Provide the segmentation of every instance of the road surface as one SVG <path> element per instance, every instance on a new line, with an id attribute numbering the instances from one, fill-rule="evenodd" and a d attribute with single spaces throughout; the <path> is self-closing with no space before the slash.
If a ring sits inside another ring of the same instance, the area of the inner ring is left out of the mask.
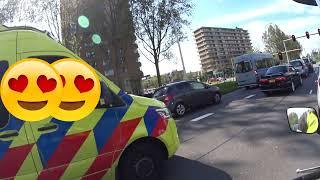
<path id="1" fill-rule="evenodd" d="M 221 104 L 202 108 L 188 113 L 185 117 L 176 119 L 181 142 L 181 145 L 176 155 L 166 163 L 164 173 L 164 180 L 186 180 L 239 179 L 243 180 L 254 179 L 291 179 L 297 176 L 295 172 L 297 168 L 305 168 L 320 165 L 320 135 L 308 135 L 292 133 L 289 129 L 286 114 L 286 109 L 290 107 L 316 107 L 317 103 L 316 96 L 317 88 L 315 81 L 317 78 L 316 72 L 304 80 L 302 87 L 297 88 L 296 92 L 292 93 L 278 93 L 271 96 L 267 97 L 257 89 L 248 90 L 240 89 L 232 93 L 225 95 Z"/>

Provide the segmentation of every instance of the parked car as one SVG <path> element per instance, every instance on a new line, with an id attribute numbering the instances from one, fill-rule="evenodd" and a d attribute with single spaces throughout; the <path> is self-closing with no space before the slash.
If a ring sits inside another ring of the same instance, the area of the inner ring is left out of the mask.
<path id="1" fill-rule="evenodd" d="M 300 74 L 304 77 L 308 77 L 309 73 L 309 71 L 308 67 L 302 59 L 298 59 L 290 61 L 290 65 L 291 65 L 296 69 L 298 69 Z"/>
<path id="2" fill-rule="evenodd" d="M 267 95 L 271 94 L 272 92 L 279 91 L 288 91 L 293 92 L 295 91 L 297 86 L 302 84 L 302 79 L 300 74 L 297 69 L 290 65 L 278 65 L 280 66 L 276 66 L 269 68 L 265 75 L 265 76 L 260 79 L 260 87 L 261 91 Z"/>
<path id="3" fill-rule="evenodd" d="M 303 60 L 308 67 L 309 73 L 313 73 L 314 72 L 313 63 L 311 59 L 307 58 L 303 58 Z"/>
<path id="4" fill-rule="evenodd" d="M 179 116 L 183 116 L 188 109 L 202 105 L 210 104 L 215 103 L 220 103 L 221 99 L 221 95 L 219 87 L 208 85 L 200 82 L 194 81 L 180 81 L 182 82 L 177 82 L 165 85 L 156 90 L 154 94 L 154 98 L 164 102 L 168 109 L 175 115 Z"/>

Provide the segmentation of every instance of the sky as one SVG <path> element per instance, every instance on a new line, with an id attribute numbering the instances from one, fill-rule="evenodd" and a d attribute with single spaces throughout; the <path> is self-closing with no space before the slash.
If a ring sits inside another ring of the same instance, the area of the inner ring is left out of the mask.
<path id="1" fill-rule="evenodd" d="M 291 35 L 302 36 L 307 31 L 314 34 L 320 26 L 320 7 L 309 6 L 297 3 L 292 0 L 193 0 L 194 8 L 193 15 L 188 18 L 191 22 L 190 27 L 185 28 L 185 34 L 188 38 L 181 43 L 182 54 L 185 64 L 186 72 L 201 70 L 200 59 L 197 50 L 196 44 L 193 35 L 193 31 L 203 26 L 216 27 L 221 27 L 234 28 L 239 27 L 248 30 L 254 48 L 264 52 L 264 45 L 262 41 L 262 35 L 266 28 L 271 23 L 276 24 L 287 34 Z M 171 49 L 174 55 L 173 59 L 169 61 L 164 61 L 160 62 L 160 73 L 162 74 L 177 70 L 182 70 L 182 66 L 177 43 Z M 310 39 L 299 39 L 304 49 L 302 55 L 309 53 L 314 49 L 320 49 L 320 37 L 316 35 L 311 37 Z M 156 75 L 155 65 L 149 61 L 141 54 L 139 59 L 142 65 L 141 69 L 145 75 Z M 49 30 L 46 23 L 15 22 L 7 25 L 26 25 Z M 138 47 L 142 48 L 142 44 Z"/>
<path id="2" fill-rule="evenodd" d="M 307 31 L 314 34 L 320 26 L 320 8 L 297 3 L 291 0 L 199 0 L 194 2 L 195 5 L 192 17 L 190 16 L 191 26 L 185 29 L 188 39 L 181 43 L 182 52 L 187 72 L 201 70 L 200 59 L 197 50 L 196 44 L 193 35 L 193 31 L 203 26 L 222 27 L 233 28 L 238 27 L 246 29 L 249 31 L 250 36 L 253 46 L 261 51 L 264 51 L 264 45 L 262 41 L 262 35 L 266 28 L 271 23 L 276 24 L 287 34 L 291 35 L 302 36 Z M 172 50 L 175 56 L 174 60 L 170 61 L 164 61 L 160 63 L 160 70 L 161 74 L 167 73 L 176 70 L 182 70 L 182 66 L 177 45 L 173 45 Z M 309 53 L 314 49 L 320 49 L 320 36 L 311 36 L 311 39 L 298 39 L 304 48 L 303 55 Z M 156 75 L 155 66 L 141 55 L 140 60 L 142 64 L 142 68 L 141 68 L 145 75 Z"/>

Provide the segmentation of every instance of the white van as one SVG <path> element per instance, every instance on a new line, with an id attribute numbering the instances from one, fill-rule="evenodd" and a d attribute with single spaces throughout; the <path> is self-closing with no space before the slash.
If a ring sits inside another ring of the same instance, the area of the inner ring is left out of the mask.
<path id="1" fill-rule="evenodd" d="M 275 65 L 275 60 L 274 60 L 272 55 L 268 53 L 251 53 L 249 54 L 245 54 L 234 58 L 235 72 L 236 80 L 238 84 L 239 87 L 245 87 L 248 89 L 251 87 L 257 87 L 259 84 L 260 77 L 264 75 L 269 68 Z"/>

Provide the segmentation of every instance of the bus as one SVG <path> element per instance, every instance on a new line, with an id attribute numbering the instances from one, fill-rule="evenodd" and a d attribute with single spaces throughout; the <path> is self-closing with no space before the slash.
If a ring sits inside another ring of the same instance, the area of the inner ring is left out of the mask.
<path id="1" fill-rule="evenodd" d="M 269 67 L 271 67 L 275 65 L 275 61 L 272 55 L 273 54 L 265 53 L 248 53 L 250 54 L 245 54 L 237 57 L 233 59 L 234 64 L 235 74 L 236 80 L 239 87 L 246 87 L 247 90 L 251 87 L 256 87 L 259 85 L 259 81 L 261 77 L 265 74 Z"/>

